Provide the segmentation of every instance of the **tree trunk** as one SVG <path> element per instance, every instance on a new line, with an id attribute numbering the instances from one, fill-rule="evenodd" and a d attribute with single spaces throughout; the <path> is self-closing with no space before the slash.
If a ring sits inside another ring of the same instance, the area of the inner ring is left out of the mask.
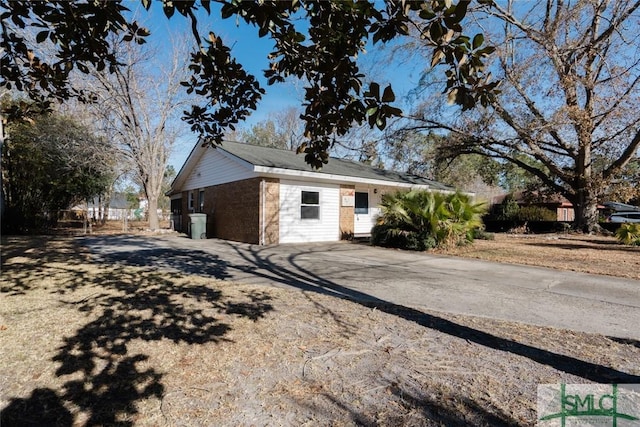
<path id="1" fill-rule="evenodd" d="M 98 214 L 97 221 L 102 224 L 103 224 L 104 214 L 104 201 L 102 195 L 99 195 L 98 198 Z"/>
<path id="2" fill-rule="evenodd" d="M 597 199 L 591 192 L 585 190 L 579 192 L 574 203 L 575 218 L 574 225 L 576 229 L 588 233 L 592 233 L 598 229 L 598 222 Z"/>
<path id="3" fill-rule="evenodd" d="M 574 182 L 574 187 L 576 194 L 576 199 L 574 204 L 575 216 L 575 228 L 588 234 L 597 231 L 598 225 L 597 200 L 594 181 L 592 163 L 592 136 L 590 132 L 591 127 L 590 117 L 586 117 L 582 114 L 573 113 L 575 126 L 578 134 L 578 154 L 576 160 L 576 178 Z M 572 94 L 571 98 L 577 100 L 577 96 L 574 90 L 570 90 Z"/>
<path id="4" fill-rule="evenodd" d="M 154 231 L 159 229 L 159 220 L 157 212 L 158 201 L 157 197 L 148 197 L 148 218 L 149 228 Z"/>
<path id="5" fill-rule="evenodd" d="M 106 224 L 106 221 L 109 220 L 109 211 L 110 211 L 109 207 L 111 203 L 111 191 L 107 192 L 103 200 L 104 209 L 103 212 L 102 221 L 102 225 Z"/>

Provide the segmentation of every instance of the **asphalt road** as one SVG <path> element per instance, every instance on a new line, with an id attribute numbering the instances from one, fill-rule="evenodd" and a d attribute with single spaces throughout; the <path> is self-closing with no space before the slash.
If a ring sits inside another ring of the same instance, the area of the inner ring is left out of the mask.
<path id="1" fill-rule="evenodd" d="M 366 303 L 370 306 L 389 306 L 414 309 L 416 313 L 424 309 L 507 320 L 601 334 L 621 338 L 640 340 L 640 281 L 541 268 L 511 265 L 372 247 L 367 245 L 344 242 L 316 244 L 297 244 L 264 247 L 214 239 L 204 240 L 191 240 L 183 236 L 168 235 L 156 237 L 128 236 L 90 236 L 79 239 L 91 249 L 94 260 L 196 274 L 251 284 L 261 284 L 322 293 Z"/>

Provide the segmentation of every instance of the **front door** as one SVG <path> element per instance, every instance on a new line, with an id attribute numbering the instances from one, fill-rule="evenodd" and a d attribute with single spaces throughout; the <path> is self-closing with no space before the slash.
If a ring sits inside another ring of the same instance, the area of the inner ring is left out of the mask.
<path id="1" fill-rule="evenodd" d="M 355 207 L 354 212 L 355 216 L 354 223 L 354 234 L 369 234 L 373 225 L 370 213 L 369 200 L 369 196 L 368 192 L 359 192 L 355 191 Z"/>

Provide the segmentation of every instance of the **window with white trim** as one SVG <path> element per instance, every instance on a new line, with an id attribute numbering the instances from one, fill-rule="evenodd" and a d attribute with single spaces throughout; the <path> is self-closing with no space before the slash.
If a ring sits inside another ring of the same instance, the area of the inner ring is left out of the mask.
<path id="1" fill-rule="evenodd" d="M 205 194 L 204 190 L 199 190 L 198 199 L 198 212 L 204 212 L 204 194 Z"/>
<path id="2" fill-rule="evenodd" d="M 194 191 L 189 191 L 188 196 L 188 207 L 189 211 L 193 211 L 194 207 L 194 200 L 195 196 L 194 195 Z"/>
<path id="3" fill-rule="evenodd" d="M 354 214 L 360 214 L 369 215 L 369 203 L 368 192 L 355 192 L 355 201 Z"/>
<path id="4" fill-rule="evenodd" d="M 304 220 L 307 219 L 320 219 L 320 203 L 319 192 L 313 191 L 301 191 L 300 218 Z"/>

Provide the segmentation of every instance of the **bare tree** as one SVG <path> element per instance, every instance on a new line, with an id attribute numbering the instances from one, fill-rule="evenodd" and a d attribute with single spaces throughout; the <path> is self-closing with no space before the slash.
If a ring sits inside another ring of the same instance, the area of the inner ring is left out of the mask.
<path id="1" fill-rule="evenodd" d="M 567 197 L 576 209 L 576 227 L 591 232 L 597 225 L 597 203 L 611 183 L 620 177 L 621 171 L 637 154 L 640 143 L 640 48 L 640 36 L 637 31 L 640 2 L 628 0 L 564 2 L 560 0 L 528 3 L 510 1 L 506 3 L 485 2 L 470 12 L 489 40 L 497 48 L 492 71 L 502 81 L 500 94 L 484 108 L 456 115 L 443 110 L 440 104 L 436 113 L 426 101 L 415 111 L 413 128 L 446 130 L 452 137 L 446 148 L 450 155 L 477 153 L 513 163 L 541 180 L 546 187 Z M 460 54 L 458 61 L 463 62 L 469 58 Z"/>
<path id="2" fill-rule="evenodd" d="M 256 124 L 247 130 L 241 130 L 238 135 L 232 135 L 246 143 L 295 151 L 299 148 L 304 141 L 304 122 L 300 119 L 301 111 L 294 107 L 290 107 L 283 110 L 270 114 L 267 119 Z"/>
<path id="3" fill-rule="evenodd" d="M 95 69 L 90 72 L 92 89 L 98 100 L 91 107 L 104 133 L 117 142 L 134 173 L 134 179 L 141 185 L 148 202 L 148 216 L 149 228 L 154 230 L 159 228 L 159 219 L 157 214 L 158 202 L 162 194 L 163 180 L 169 157 L 175 142 L 185 128 L 179 117 L 186 104 L 185 95 L 179 83 L 185 79 L 187 70 L 178 53 L 186 49 L 184 42 L 174 42 L 172 46 L 164 46 L 162 55 L 145 45 L 115 42 L 114 49 L 119 60 L 123 65 L 112 71 Z"/>
<path id="4" fill-rule="evenodd" d="M 276 126 L 279 130 L 280 136 L 285 142 L 285 148 L 289 150 L 296 150 L 301 146 L 305 139 L 304 136 L 304 122 L 300 119 L 301 113 L 300 108 L 290 107 L 274 115 Z"/>
<path id="5" fill-rule="evenodd" d="M 293 151 L 303 149 L 307 140 L 304 135 L 305 130 L 304 123 L 300 117 L 301 109 L 290 107 L 283 110 L 270 114 L 267 119 L 257 123 L 249 128 L 226 134 L 226 138 L 250 144 L 282 149 Z M 379 152 L 378 147 L 382 133 L 378 129 L 372 129 L 367 125 L 354 125 L 349 132 L 340 137 L 334 135 L 333 145 L 327 152 L 333 156 L 357 161 L 377 167 L 384 168 L 383 160 Z"/>

